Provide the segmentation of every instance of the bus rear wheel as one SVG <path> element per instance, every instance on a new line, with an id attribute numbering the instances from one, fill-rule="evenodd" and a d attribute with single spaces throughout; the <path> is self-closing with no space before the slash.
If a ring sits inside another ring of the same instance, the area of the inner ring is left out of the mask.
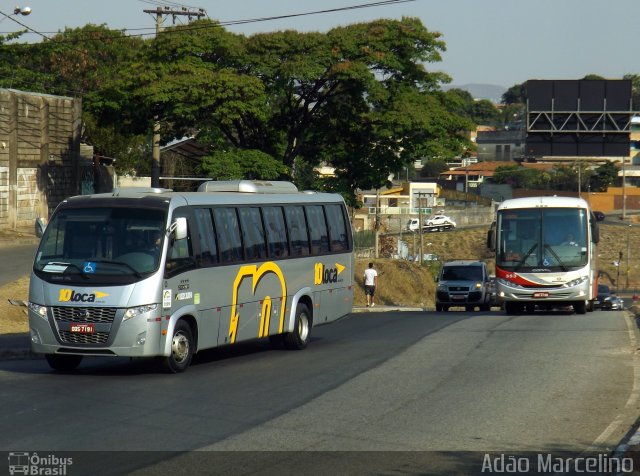
<path id="1" fill-rule="evenodd" d="M 45 357 L 49 366 L 55 370 L 60 371 L 67 372 L 75 370 L 81 362 L 83 357 L 80 355 L 72 355 L 50 354 L 46 354 Z"/>
<path id="2" fill-rule="evenodd" d="M 170 373 L 179 373 L 184 371 L 190 365 L 194 351 L 194 343 L 191 328 L 184 320 L 177 321 L 171 341 L 170 355 L 164 359 L 165 366 Z"/>
<path id="3" fill-rule="evenodd" d="M 296 310 L 294 328 L 293 332 L 286 333 L 283 338 L 284 344 L 287 349 L 294 350 L 301 350 L 307 347 L 310 335 L 311 318 L 308 308 L 305 304 L 298 303 Z"/>

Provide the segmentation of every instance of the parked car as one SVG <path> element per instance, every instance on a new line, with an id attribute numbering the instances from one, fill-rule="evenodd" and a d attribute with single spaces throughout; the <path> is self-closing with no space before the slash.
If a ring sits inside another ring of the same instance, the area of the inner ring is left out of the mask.
<path id="1" fill-rule="evenodd" d="M 427 226 L 451 225 L 455 228 L 456 224 L 454 220 L 448 216 L 444 215 L 435 215 L 427 220 L 426 223 Z"/>
<path id="2" fill-rule="evenodd" d="M 598 293 L 596 298 L 593 304 L 594 309 L 598 309 L 611 310 L 612 308 L 612 304 L 611 300 L 612 296 L 609 288 L 607 285 L 599 284 L 598 287 Z"/>
<path id="3" fill-rule="evenodd" d="M 620 310 L 624 309 L 624 300 L 620 297 L 615 295 L 613 296 L 612 296 L 610 300 L 611 304 L 611 310 Z"/>
<path id="4" fill-rule="evenodd" d="M 468 311 L 473 311 L 477 307 L 482 311 L 489 311 L 491 306 L 490 276 L 486 265 L 483 261 L 469 260 L 447 261 L 443 266 L 438 277 L 435 305 L 437 311 L 448 311 L 449 307 L 459 306 L 464 307 Z"/>
<path id="5" fill-rule="evenodd" d="M 597 221 L 603 221 L 606 217 L 604 213 L 600 211 L 594 211 L 593 213 L 596 218 Z"/>

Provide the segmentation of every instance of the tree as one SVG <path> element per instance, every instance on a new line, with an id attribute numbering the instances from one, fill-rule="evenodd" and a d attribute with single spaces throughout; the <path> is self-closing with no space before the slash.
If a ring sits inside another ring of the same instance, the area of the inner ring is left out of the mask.
<path id="1" fill-rule="evenodd" d="M 606 162 L 595 169 L 593 175 L 591 175 L 589 184 L 590 184 L 591 191 L 598 192 L 606 192 L 611 185 L 618 179 L 618 167 L 612 161 L 608 160 Z"/>
<path id="2" fill-rule="evenodd" d="M 517 104 L 526 104 L 526 83 L 521 83 L 513 86 L 508 89 L 502 96 L 502 103 L 506 105 Z"/>
<path id="3" fill-rule="evenodd" d="M 431 178 L 438 178 L 439 174 L 449 169 L 446 160 L 442 158 L 433 158 L 425 162 L 420 172 L 420 177 Z"/>
<path id="4" fill-rule="evenodd" d="M 288 170 L 281 161 L 277 160 L 265 153 L 257 150 L 235 150 L 230 152 L 220 151 L 216 151 L 212 154 L 203 158 L 199 168 L 200 172 L 217 180 L 230 180 L 239 179 L 262 180 L 272 180 L 277 179 L 287 174 Z"/>

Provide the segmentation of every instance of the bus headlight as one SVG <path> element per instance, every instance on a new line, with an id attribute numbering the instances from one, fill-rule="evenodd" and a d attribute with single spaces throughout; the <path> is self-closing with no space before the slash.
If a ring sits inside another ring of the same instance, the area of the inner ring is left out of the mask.
<path id="1" fill-rule="evenodd" d="M 581 277 L 568 282 L 563 285 L 565 287 L 572 287 L 577 286 L 583 283 L 587 280 L 587 276 L 583 276 Z"/>
<path id="2" fill-rule="evenodd" d="M 48 320 L 47 313 L 47 307 L 31 302 L 28 303 L 28 308 L 39 316 L 45 320 Z"/>
<path id="3" fill-rule="evenodd" d="M 125 311 L 123 320 L 127 320 L 142 314 L 156 310 L 158 307 L 158 303 L 153 304 L 138 306 L 126 309 Z"/>

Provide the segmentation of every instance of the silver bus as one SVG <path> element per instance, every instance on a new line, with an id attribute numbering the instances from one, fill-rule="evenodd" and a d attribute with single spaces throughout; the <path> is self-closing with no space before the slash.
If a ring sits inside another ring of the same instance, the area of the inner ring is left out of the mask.
<path id="1" fill-rule="evenodd" d="M 169 372 L 180 372 L 188 367 L 196 351 L 258 338 L 268 338 L 274 343 L 292 349 L 305 349 L 313 326 L 332 322 L 352 312 L 354 277 L 353 239 L 345 203 L 338 194 L 300 192 L 290 182 L 204 182 L 196 192 L 180 193 L 162 189 L 116 189 L 112 193 L 72 197 L 60 203 L 43 233 L 31 273 L 28 309 L 32 351 L 44 354 L 51 368 L 64 371 L 74 370 L 85 356 L 162 357 Z"/>
<path id="2" fill-rule="evenodd" d="M 557 306 L 572 306 L 578 315 L 592 310 L 597 293 L 597 244 L 599 240 L 599 228 L 595 217 L 586 201 L 576 197 L 548 197 L 531 197 L 505 200 L 498 207 L 496 220 L 488 234 L 488 245 L 496 254 L 496 288 L 498 300 L 503 303 L 507 314 L 519 314 L 523 312 L 534 312 L 536 307 L 549 308 Z"/>

